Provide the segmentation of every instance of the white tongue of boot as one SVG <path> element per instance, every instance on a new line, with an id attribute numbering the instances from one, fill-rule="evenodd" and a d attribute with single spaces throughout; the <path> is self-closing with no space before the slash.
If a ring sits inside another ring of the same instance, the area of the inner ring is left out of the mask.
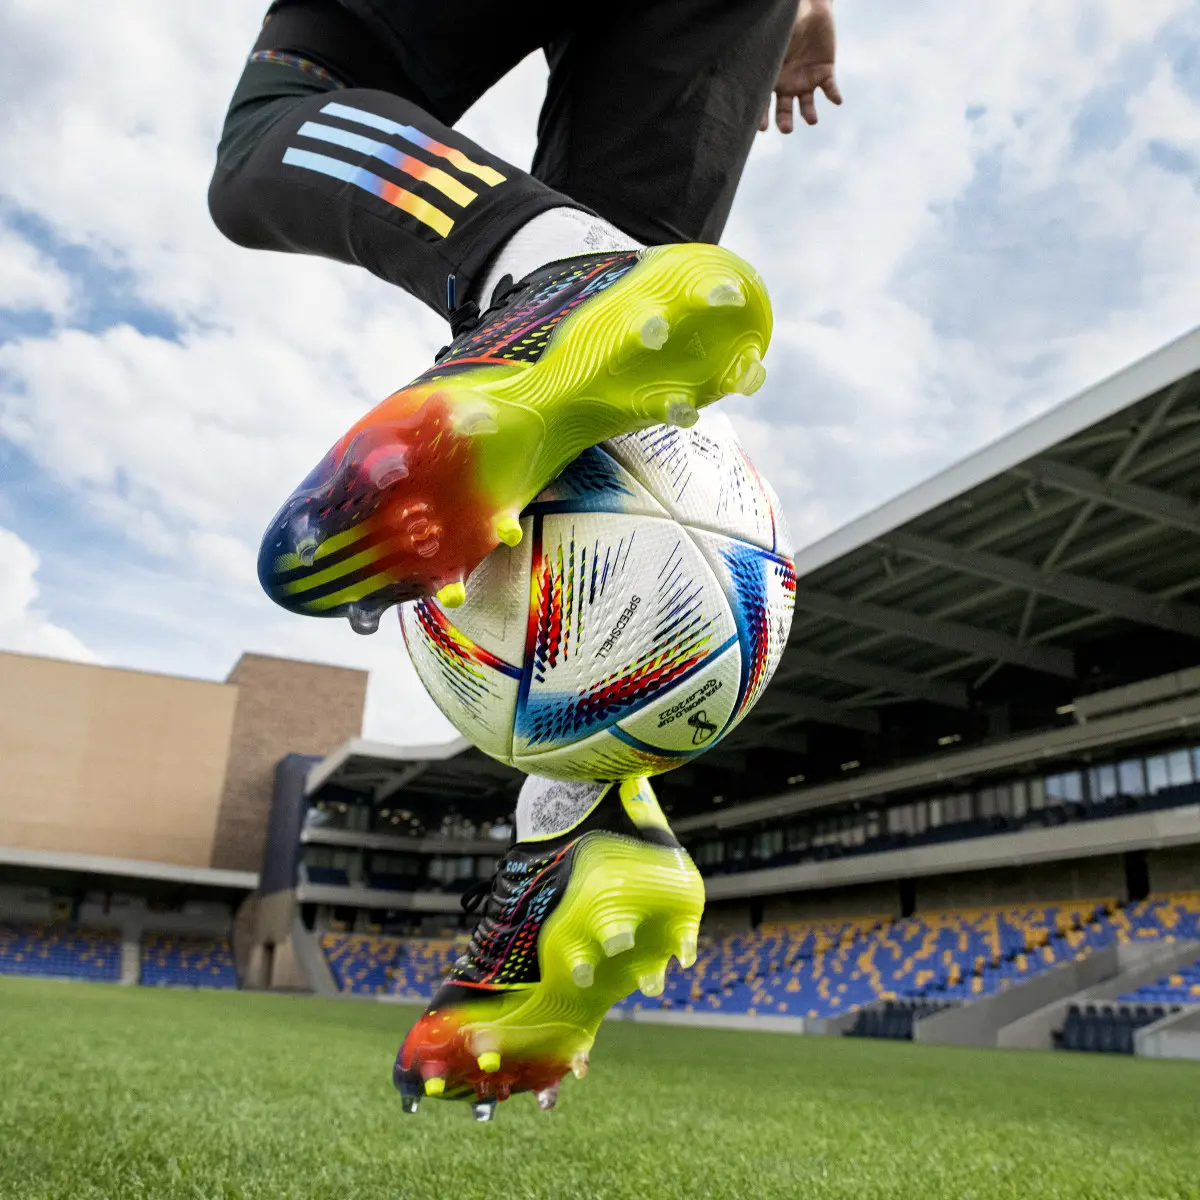
<path id="1" fill-rule="evenodd" d="M 559 207 L 541 212 L 516 231 L 496 254 L 488 265 L 481 284 L 471 297 L 483 311 L 488 308 L 497 285 L 506 274 L 518 281 L 547 263 L 581 254 L 642 249 L 642 245 L 606 221 L 575 208 Z"/>
<path id="2" fill-rule="evenodd" d="M 563 782 L 530 775 L 521 788 L 516 811 L 516 839 L 519 843 L 550 838 L 568 832 L 589 815 L 612 784 L 596 782 Z"/>

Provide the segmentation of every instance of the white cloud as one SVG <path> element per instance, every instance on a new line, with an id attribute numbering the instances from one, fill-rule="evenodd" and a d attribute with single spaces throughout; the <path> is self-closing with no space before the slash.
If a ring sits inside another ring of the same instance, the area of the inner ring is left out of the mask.
<path id="1" fill-rule="evenodd" d="M 96 655 L 73 633 L 52 622 L 38 606 L 39 589 L 36 577 L 39 565 L 38 557 L 32 548 L 13 532 L 0 526 L 0 648 L 15 651 L 90 662 L 99 661 Z"/>
<path id="2" fill-rule="evenodd" d="M 0 309 L 43 312 L 58 318 L 66 314 L 71 300 L 71 284 L 69 278 L 33 246 L 10 230 L 0 226 Z"/>
<path id="3" fill-rule="evenodd" d="M 319 260 L 248 252 L 223 242 L 208 220 L 205 193 L 224 107 L 262 16 L 262 0 L 214 0 L 201 8 L 126 0 L 91 7 L 60 0 L 12 0 L 0 9 L 0 65 L 14 98 L 0 127 L 0 213 L 19 209 L 114 272 L 141 307 L 163 313 L 181 333 L 171 341 L 101 319 L 71 328 L 82 283 L 49 259 L 52 249 L 0 224 L 0 307 L 41 310 L 54 319 L 52 332 L 0 344 L 0 436 L 29 456 L 111 540 L 81 632 L 112 661 L 221 676 L 243 648 L 371 667 L 370 734 L 419 741 L 450 734 L 415 679 L 393 628 L 361 640 L 338 624 L 285 617 L 259 594 L 252 569 L 257 539 L 272 511 L 352 419 L 423 368 L 445 331 L 433 314 L 364 273 Z M 1197 153 L 1198 106 L 1164 66 L 1128 90 L 1128 130 L 1110 146 L 1079 147 L 1074 124 L 1096 90 L 1188 10 L 1187 0 L 1099 0 L 1085 7 L 1020 0 L 982 7 L 932 0 L 909 6 L 869 0 L 839 10 L 844 108 L 825 112 L 818 128 L 758 141 L 726 239 L 764 269 L 779 316 L 767 387 L 751 401 L 725 402 L 762 467 L 783 495 L 800 541 L 815 537 L 1194 324 L 1200 233 L 1195 181 L 1164 170 L 1147 148 L 1161 140 Z M 529 162 L 546 66 L 533 56 L 468 114 L 462 129 L 511 161 Z"/>

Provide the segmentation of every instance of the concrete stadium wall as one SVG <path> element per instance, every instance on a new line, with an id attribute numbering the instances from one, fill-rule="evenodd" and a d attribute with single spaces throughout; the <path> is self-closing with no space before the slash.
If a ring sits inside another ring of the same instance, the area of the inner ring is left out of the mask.
<path id="1" fill-rule="evenodd" d="M 1135 1032 L 1135 1052 L 1138 1056 L 1192 1060 L 1200 1060 L 1200 1007 L 1187 1009 L 1177 1014 L 1171 1014 L 1162 1020 Z"/>
<path id="2" fill-rule="evenodd" d="M 1037 1049 L 1049 1050 L 1053 1045 L 1053 1033 L 1063 1027 L 1070 1006 L 1111 1002 L 1124 993 L 1153 982 L 1181 966 L 1194 962 L 1200 955 L 1200 942 L 1149 942 L 1123 944 L 1117 947 L 1117 973 L 1104 981 L 1052 1002 L 1020 1018 L 998 1031 L 996 1044 L 1002 1048 Z"/>
<path id="3" fill-rule="evenodd" d="M 307 929 L 298 914 L 294 917 L 291 935 L 296 961 L 309 989 L 321 996 L 330 997 L 338 996 L 340 992 L 325 954 L 321 947 L 317 936 Z"/>
<path id="4" fill-rule="evenodd" d="M 821 920 L 863 916 L 900 916 L 900 894 L 897 882 L 889 882 L 780 896 L 770 896 L 764 899 L 763 922 Z"/>
<path id="5" fill-rule="evenodd" d="M 1017 1020 L 1085 988 L 1116 975 L 1119 970 L 1118 948 L 1114 946 L 1099 950 L 1080 961 L 1063 964 L 1026 982 L 989 997 L 938 1013 L 914 1023 L 913 1041 L 924 1043 L 979 1047 L 997 1047 L 1000 1030 Z"/>
<path id="6" fill-rule="evenodd" d="M 717 1012 L 687 1012 L 668 1010 L 630 1010 L 614 1009 L 609 1012 L 606 1019 L 638 1023 L 763 1032 L 773 1032 L 797 1034 L 824 1032 L 814 1027 L 824 1024 L 801 1018 L 778 1016 L 752 1016 L 744 1014 L 728 1014 Z"/>
<path id="7" fill-rule="evenodd" d="M 1125 871 L 1121 856 L 1112 856 L 1069 860 L 1057 863 L 1035 864 L 968 873 L 921 878 L 915 883 L 917 911 L 979 907 L 1010 904 L 1017 905 L 1048 903 L 1073 899 L 1125 898 Z"/>
<path id="8" fill-rule="evenodd" d="M 1200 889 L 1200 846 L 1191 845 L 1149 851 L 1146 856 L 1151 892 L 1187 891 Z"/>
<path id="9" fill-rule="evenodd" d="M 0 654 L 0 845 L 39 850 L 83 853 L 192 866 L 207 866 L 211 858 L 238 692 L 228 685 L 9 653 Z"/>
<path id="10" fill-rule="evenodd" d="M 719 937 L 750 933 L 751 928 L 751 916 L 749 903 L 745 902 L 706 904 L 701 930 L 706 936 Z"/>
<path id="11" fill-rule="evenodd" d="M 312 990 L 308 969 L 298 955 L 293 937 L 297 922 L 296 894 L 291 891 L 279 891 L 267 896 L 256 895 L 250 898 L 239 913 L 235 924 L 234 949 L 244 987 L 260 989 Z"/>
<path id="12" fill-rule="evenodd" d="M 237 686 L 237 699 L 226 770 L 209 865 L 219 868 L 257 871 L 261 869 L 277 763 L 288 754 L 326 755 L 351 738 L 360 736 L 368 676 L 364 671 L 245 653 L 232 670 L 227 681 Z"/>
<path id="13" fill-rule="evenodd" d="M 0 886 L 0 919 L 19 921 L 44 922 L 54 920 L 54 905 L 52 897 L 48 889 L 5 886 Z"/>

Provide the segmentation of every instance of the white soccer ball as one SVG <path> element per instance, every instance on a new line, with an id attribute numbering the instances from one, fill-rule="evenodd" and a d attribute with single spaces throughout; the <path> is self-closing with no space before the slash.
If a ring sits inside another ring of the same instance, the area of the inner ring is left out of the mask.
<path id="1" fill-rule="evenodd" d="M 419 677 L 441 710 L 463 735 L 486 753 L 527 773 L 567 780 L 609 780 L 661 773 L 683 764 L 722 740 L 752 708 L 776 668 L 790 630 L 795 594 L 793 551 L 776 494 L 752 465 L 727 418 L 709 409 L 691 430 L 660 426 L 614 439 L 584 453 L 524 511 L 520 544 L 496 549 L 469 577 L 465 604 L 449 611 L 430 598 L 404 606 L 401 617 L 405 640 Z"/>

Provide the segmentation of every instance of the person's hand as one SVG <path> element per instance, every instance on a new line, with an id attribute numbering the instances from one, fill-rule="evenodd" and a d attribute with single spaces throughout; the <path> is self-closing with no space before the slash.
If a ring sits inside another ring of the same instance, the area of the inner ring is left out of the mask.
<path id="1" fill-rule="evenodd" d="M 836 31 L 830 0 L 801 0 L 775 90 L 775 122 L 781 133 L 788 134 L 794 130 L 794 103 L 798 100 L 802 119 L 810 126 L 818 123 L 815 94 L 819 88 L 835 106 L 843 102 L 835 80 Z M 760 131 L 768 130 L 770 122 L 770 101 L 760 120 Z"/>

